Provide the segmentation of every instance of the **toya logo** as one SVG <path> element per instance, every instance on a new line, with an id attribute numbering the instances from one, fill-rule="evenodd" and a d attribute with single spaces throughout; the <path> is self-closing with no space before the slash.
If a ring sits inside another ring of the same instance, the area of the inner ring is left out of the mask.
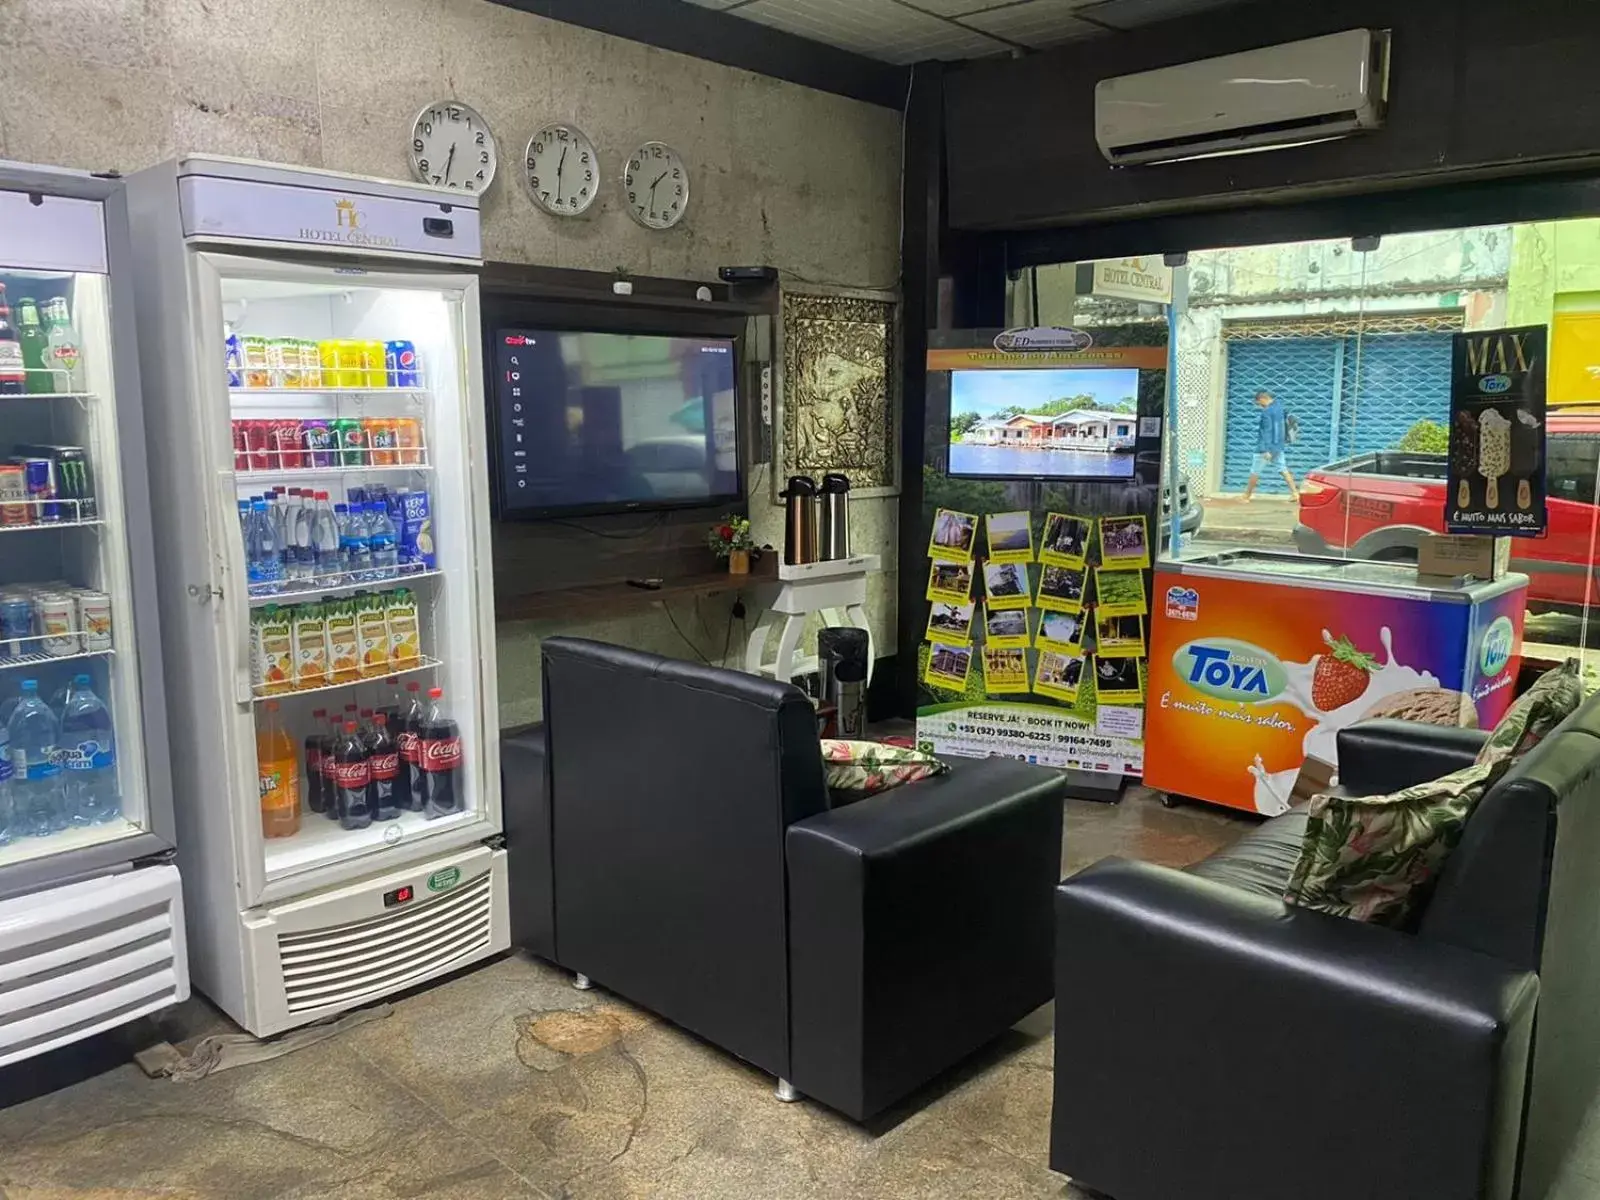
<path id="1" fill-rule="evenodd" d="M 1480 648 L 1480 673 L 1485 677 L 1495 677 L 1506 669 L 1512 654 L 1514 639 L 1514 625 L 1509 617 L 1501 616 L 1491 623 L 1485 633 Z"/>
<path id="2" fill-rule="evenodd" d="M 1286 674 L 1276 657 L 1252 644 L 1231 639 L 1208 639 L 1187 643 L 1178 650 L 1172 661 L 1179 676 L 1198 691 L 1218 699 L 1243 702 L 1260 702 L 1274 698 L 1285 689 L 1287 681 Z"/>
<path id="3" fill-rule="evenodd" d="M 1480 391 L 1487 394 L 1498 394 L 1508 392 L 1513 384 L 1509 375 L 1500 374 L 1482 378 L 1479 383 Z"/>

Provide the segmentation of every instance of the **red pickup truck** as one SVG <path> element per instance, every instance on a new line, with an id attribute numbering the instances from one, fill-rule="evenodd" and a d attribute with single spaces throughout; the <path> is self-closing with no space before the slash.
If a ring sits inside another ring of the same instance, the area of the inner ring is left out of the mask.
<path id="1" fill-rule="evenodd" d="M 1446 466 L 1445 455 L 1379 450 L 1309 472 L 1302 487 L 1295 541 L 1301 552 L 1375 559 L 1415 561 L 1421 534 L 1443 532 Z M 1600 469 L 1600 410 L 1552 411 L 1547 418 L 1547 467 L 1548 529 L 1542 537 L 1514 539 L 1512 569 L 1530 576 L 1529 599 L 1553 606 L 1583 605 L 1587 581 L 1594 579 L 1592 600 L 1600 600 L 1600 570 L 1596 569 L 1594 546 L 1600 535 L 1596 469 Z"/>

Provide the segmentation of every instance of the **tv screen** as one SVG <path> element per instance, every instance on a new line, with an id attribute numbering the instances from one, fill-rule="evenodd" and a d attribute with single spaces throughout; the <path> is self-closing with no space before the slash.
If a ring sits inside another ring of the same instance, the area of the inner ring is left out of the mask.
<path id="1" fill-rule="evenodd" d="M 1138 370 L 1121 368 L 1042 368 L 1010 370 L 954 370 L 951 375 L 948 473 L 953 476 L 1095 479 L 1124 479 L 1133 477 L 1137 422 Z"/>
<path id="2" fill-rule="evenodd" d="M 633 510 L 731 502 L 741 497 L 737 430 L 737 346 L 732 338 L 663 336 L 532 329 L 497 330 L 495 389 L 501 512 L 504 516 Z"/>

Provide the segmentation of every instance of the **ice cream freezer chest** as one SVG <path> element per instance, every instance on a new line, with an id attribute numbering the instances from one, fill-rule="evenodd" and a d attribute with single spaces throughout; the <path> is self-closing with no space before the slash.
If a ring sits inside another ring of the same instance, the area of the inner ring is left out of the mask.
<path id="1" fill-rule="evenodd" d="M 1386 717 L 1490 728 L 1509 706 L 1520 661 L 1527 577 L 1512 574 L 1497 581 L 1426 587 L 1412 566 L 1258 551 L 1237 551 L 1156 566 L 1154 581 L 1147 698 L 1145 784 L 1163 791 L 1268 815 L 1280 814 L 1336 779 L 1338 732 L 1360 720 Z"/>

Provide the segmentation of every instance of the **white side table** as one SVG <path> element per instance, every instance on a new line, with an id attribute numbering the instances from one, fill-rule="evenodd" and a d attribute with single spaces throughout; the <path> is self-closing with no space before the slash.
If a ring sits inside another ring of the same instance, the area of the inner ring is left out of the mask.
<path id="1" fill-rule="evenodd" d="M 749 673 L 765 675 L 787 682 L 797 674 L 806 674 L 817 669 L 816 655 L 796 657 L 796 651 L 810 614 L 819 613 L 827 626 L 850 625 L 865 631 L 868 637 L 868 682 L 874 668 L 874 640 L 865 608 L 867 575 L 882 568 L 879 555 L 859 555 L 844 559 L 800 565 L 779 564 L 776 596 L 750 635 L 745 653 L 745 668 Z M 766 661 L 766 648 L 770 633 L 781 624 L 776 659 Z"/>

